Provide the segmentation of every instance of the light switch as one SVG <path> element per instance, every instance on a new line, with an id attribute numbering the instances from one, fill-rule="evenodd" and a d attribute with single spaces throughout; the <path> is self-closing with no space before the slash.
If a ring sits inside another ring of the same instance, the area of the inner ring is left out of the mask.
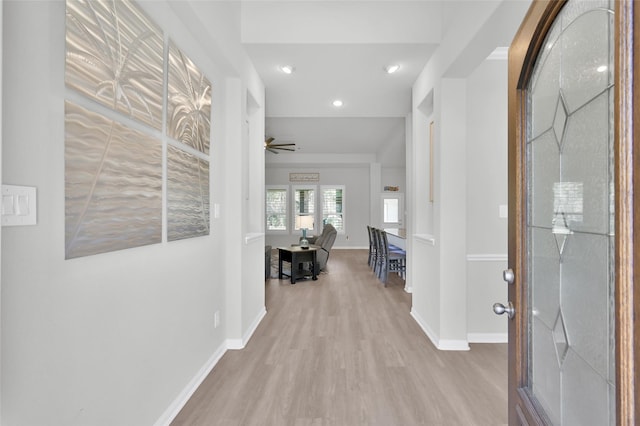
<path id="1" fill-rule="evenodd" d="M 29 206 L 29 195 L 19 194 L 17 196 L 17 202 L 15 214 L 21 216 L 28 216 L 30 211 Z"/>
<path id="2" fill-rule="evenodd" d="M 14 196 L 12 195 L 4 195 L 3 193 L 2 200 L 2 215 L 11 215 L 15 214 L 14 211 Z"/>
<path id="3" fill-rule="evenodd" d="M 35 225 L 37 222 L 37 201 L 36 188 L 23 186 L 9 185 L 2 185 L 2 226 L 14 226 Z"/>

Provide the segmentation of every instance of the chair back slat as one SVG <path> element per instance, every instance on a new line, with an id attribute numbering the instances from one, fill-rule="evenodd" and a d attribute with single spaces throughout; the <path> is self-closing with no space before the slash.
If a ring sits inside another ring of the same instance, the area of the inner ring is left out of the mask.
<path id="1" fill-rule="evenodd" d="M 389 271 L 390 272 L 395 272 L 404 277 L 406 269 L 406 253 L 404 250 L 397 248 L 390 250 L 386 231 L 377 228 L 373 228 L 374 241 L 376 242 L 377 259 L 374 270 L 378 278 L 383 282 L 386 288 Z"/>

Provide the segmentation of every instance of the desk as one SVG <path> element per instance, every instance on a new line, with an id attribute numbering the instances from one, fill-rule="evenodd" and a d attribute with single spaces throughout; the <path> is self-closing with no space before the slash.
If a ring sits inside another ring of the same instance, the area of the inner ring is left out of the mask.
<path id="1" fill-rule="evenodd" d="M 295 284 L 297 279 L 305 276 L 310 272 L 301 269 L 299 264 L 306 262 L 311 262 L 312 266 L 311 271 L 312 280 L 317 280 L 317 266 L 316 253 L 318 249 L 314 247 L 310 247 L 307 249 L 303 249 L 299 246 L 292 246 L 290 247 L 279 247 L 278 274 L 279 279 L 283 279 L 283 267 L 283 261 L 289 262 L 291 265 L 290 278 L 291 284 Z"/>

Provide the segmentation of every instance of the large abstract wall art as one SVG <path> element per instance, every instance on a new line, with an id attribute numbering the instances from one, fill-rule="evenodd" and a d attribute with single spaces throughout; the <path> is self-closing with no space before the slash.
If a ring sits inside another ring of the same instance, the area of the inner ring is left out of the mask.
<path id="1" fill-rule="evenodd" d="M 211 84 L 204 75 L 189 58 L 184 55 L 171 41 L 169 45 L 168 90 L 167 132 L 169 136 L 205 154 L 209 154 L 211 102 Z"/>
<path id="2" fill-rule="evenodd" d="M 209 163 L 205 158 L 209 151 L 211 103 L 211 84 L 189 58 L 170 41 L 169 48 L 167 119 L 167 135 L 190 148 L 196 154 L 191 154 L 176 146 L 169 145 L 167 151 L 167 237 L 169 241 L 200 236 L 209 234 Z"/>
<path id="3" fill-rule="evenodd" d="M 161 242 L 162 228 L 162 146 L 159 140 L 67 101 L 65 105 L 65 177 L 66 255 L 67 259 Z"/>
<path id="4" fill-rule="evenodd" d="M 165 88 L 164 75 L 165 42 L 162 32 L 132 0 L 66 0 L 66 59 L 65 82 L 68 90 L 80 94 L 65 102 L 65 254 L 67 259 L 162 242 L 163 226 L 163 151 L 166 152 L 166 234 L 169 241 L 209 234 L 209 158 L 211 99 L 211 85 L 202 72 L 172 42 L 168 48 L 168 82 Z M 162 104 L 167 95 L 166 110 Z"/>
<path id="5" fill-rule="evenodd" d="M 161 32 L 140 9 L 128 0 L 67 0 L 66 41 L 66 82 L 67 86 L 104 105 L 145 123 L 157 129 L 161 129 L 162 122 L 163 74 L 163 40 Z"/>
<path id="6" fill-rule="evenodd" d="M 208 162 L 169 144 L 167 151 L 167 237 L 169 241 L 195 237 L 209 234 L 209 166 Z"/>

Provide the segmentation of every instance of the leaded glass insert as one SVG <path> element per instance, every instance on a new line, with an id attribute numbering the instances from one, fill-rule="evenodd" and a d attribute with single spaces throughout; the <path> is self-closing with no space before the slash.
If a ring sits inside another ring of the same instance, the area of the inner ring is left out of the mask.
<path id="1" fill-rule="evenodd" d="M 615 424 L 615 411 L 613 299 L 613 160 L 613 85 L 613 10 L 609 0 L 585 1 L 570 0 L 561 11 L 549 33 L 538 58 L 528 91 L 527 144 L 527 258 L 530 304 L 529 377 L 528 392 L 544 409 L 552 425 L 590 424 Z"/>

